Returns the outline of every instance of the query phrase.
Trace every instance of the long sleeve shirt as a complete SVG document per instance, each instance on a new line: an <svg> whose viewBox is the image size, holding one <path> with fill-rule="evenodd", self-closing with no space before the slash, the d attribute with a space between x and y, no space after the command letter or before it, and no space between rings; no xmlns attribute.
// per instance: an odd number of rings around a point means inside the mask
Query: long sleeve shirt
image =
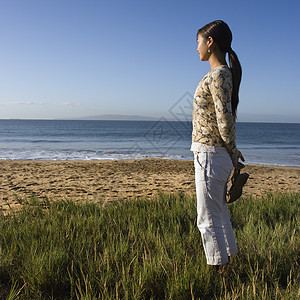
<svg viewBox="0 0 300 300"><path fill-rule="evenodd" d="M193 121L192 144L191 151L197 149L197 144L201 144L218 147L225 147L227 150L232 160L235 161L240 153L236 147L235 137L236 135L235 120L232 114L231 102L232 90L232 75L230 70L227 66L223 65L215 68L206 75L204 77L198 85L194 94L193 107Z"/></svg>

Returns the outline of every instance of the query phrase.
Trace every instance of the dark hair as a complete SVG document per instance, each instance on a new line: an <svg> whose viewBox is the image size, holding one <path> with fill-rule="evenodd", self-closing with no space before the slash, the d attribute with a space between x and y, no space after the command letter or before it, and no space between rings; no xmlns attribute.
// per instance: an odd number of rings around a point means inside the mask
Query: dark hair
<svg viewBox="0 0 300 300"><path fill-rule="evenodd" d="M232 37L232 33L229 27L225 22L220 20L216 20L206 25L197 31L197 38L200 33L202 37L206 39L211 36L222 52L228 53L229 59L229 63L232 74L233 84L232 97L231 101L232 111L234 118L236 118L236 114L237 106L239 102L239 89L241 80L242 72L241 66L237 56L235 52L231 48Z"/></svg>

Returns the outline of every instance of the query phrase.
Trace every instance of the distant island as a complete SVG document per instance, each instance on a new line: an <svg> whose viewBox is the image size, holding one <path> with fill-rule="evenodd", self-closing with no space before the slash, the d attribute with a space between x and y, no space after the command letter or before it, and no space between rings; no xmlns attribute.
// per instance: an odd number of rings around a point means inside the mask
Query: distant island
<svg viewBox="0 0 300 300"><path fill-rule="evenodd" d="M84 117L76 118L76 120L127 120L146 121L155 121L159 119L150 117L135 115L130 115L112 114L105 114L103 115L97 115Z"/></svg>

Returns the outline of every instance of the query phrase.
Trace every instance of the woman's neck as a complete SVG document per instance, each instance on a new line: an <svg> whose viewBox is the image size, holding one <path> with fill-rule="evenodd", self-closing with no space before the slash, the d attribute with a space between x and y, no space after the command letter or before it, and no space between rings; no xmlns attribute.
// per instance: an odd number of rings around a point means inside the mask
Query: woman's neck
<svg viewBox="0 0 300 300"><path fill-rule="evenodd" d="M225 54L219 55L221 54L217 55L214 53L212 53L208 60L211 68L211 70L215 69L215 68L220 66L223 65L227 65L225 57Z"/></svg>

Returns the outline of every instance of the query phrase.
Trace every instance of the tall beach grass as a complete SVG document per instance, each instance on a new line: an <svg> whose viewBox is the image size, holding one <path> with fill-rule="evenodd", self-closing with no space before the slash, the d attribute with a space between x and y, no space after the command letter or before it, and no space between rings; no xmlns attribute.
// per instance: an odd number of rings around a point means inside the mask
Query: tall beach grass
<svg viewBox="0 0 300 300"><path fill-rule="evenodd" d="M26 200L19 199L22 204L22 210L0 215L0 299L248 299L299 299L300 295L299 284L300 280L299 271L300 245L299 238L299 214L300 194L269 194L261 198L243 198L229 206L232 222L240 252L234 256L221 274L207 267L201 241L201 237L196 225L196 199L183 193L173 194L165 194L159 193L152 200L146 199L124 200L104 205L100 203L75 203L71 201L55 201L34 198Z"/></svg>

